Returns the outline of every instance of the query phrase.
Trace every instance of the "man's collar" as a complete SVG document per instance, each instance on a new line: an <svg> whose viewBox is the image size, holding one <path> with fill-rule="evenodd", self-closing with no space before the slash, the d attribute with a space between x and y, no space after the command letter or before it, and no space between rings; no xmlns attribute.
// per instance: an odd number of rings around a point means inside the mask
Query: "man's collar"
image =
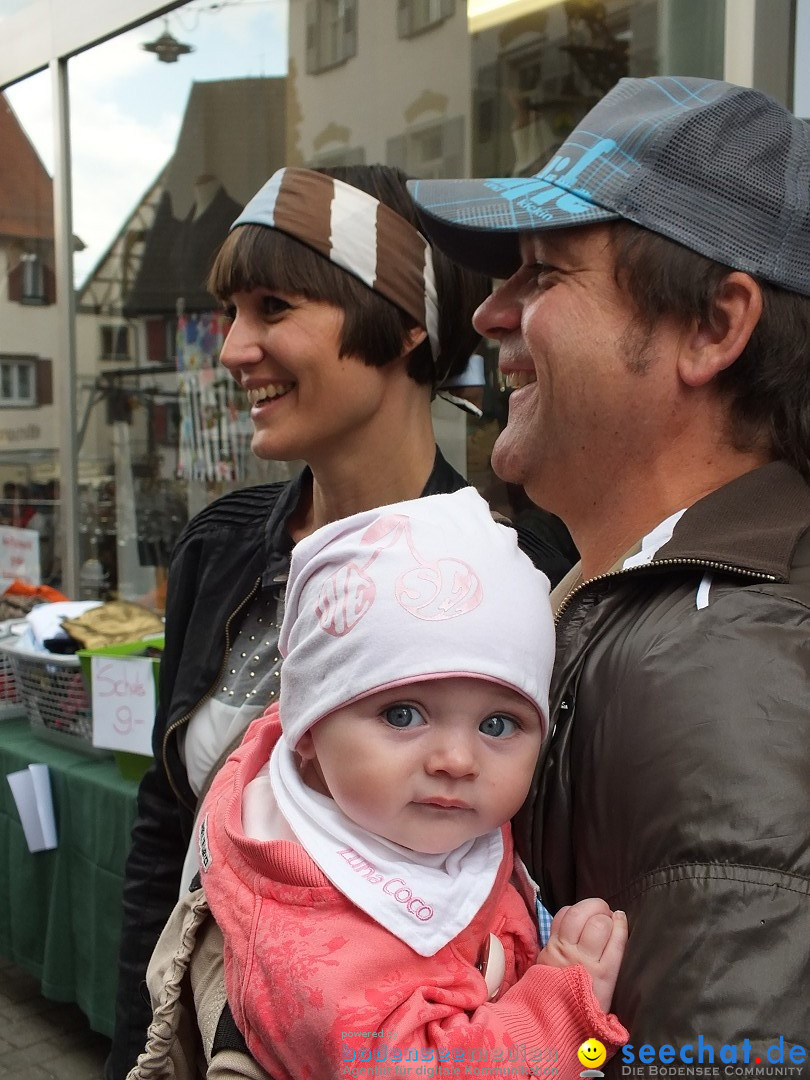
<svg viewBox="0 0 810 1080"><path fill-rule="evenodd" d="M705 496L688 508L671 515L628 549L606 573L612 574L637 567L689 562L720 565L784 581L788 579L794 551L799 539L810 526L810 487L793 467L779 460L748 472ZM577 563L554 589L551 598L555 614L567 596L583 582L581 563Z"/></svg>
<svg viewBox="0 0 810 1080"><path fill-rule="evenodd" d="M656 551L654 562L695 559L733 566L785 582L789 577L794 551L801 536L810 526L810 488L799 472L785 461L775 461L744 474L696 502L677 524L671 540Z"/></svg>

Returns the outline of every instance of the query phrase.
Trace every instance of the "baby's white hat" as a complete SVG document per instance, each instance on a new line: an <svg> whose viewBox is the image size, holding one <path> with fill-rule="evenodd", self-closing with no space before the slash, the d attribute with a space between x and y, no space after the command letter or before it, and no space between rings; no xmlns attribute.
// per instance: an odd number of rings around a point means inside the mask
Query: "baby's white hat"
<svg viewBox="0 0 810 1080"><path fill-rule="evenodd" d="M460 676L484 678L512 688L533 702L547 724L549 684L554 657L554 631L547 578L518 547L515 530L494 521L487 504L472 487L450 494L440 494L378 508L330 523L299 542L293 550L280 643L283 664L280 695L280 714L287 744L294 749L302 735L322 718L353 701L386 688L426 678Z"/></svg>

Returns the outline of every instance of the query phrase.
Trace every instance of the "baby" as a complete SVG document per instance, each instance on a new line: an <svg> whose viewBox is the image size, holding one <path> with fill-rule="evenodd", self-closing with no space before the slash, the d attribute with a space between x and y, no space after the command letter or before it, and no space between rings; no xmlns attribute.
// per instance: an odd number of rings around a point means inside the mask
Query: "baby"
<svg viewBox="0 0 810 1080"><path fill-rule="evenodd" d="M577 1047L597 1038L611 1055L629 1036L608 1011L627 935L626 918L597 899L583 901L557 914L546 947L538 950L532 883L513 853L509 822L528 792L546 727L554 638L547 580L518 548L514 531L493 521L486 502L470 488L370 511L327 525L294 548L280 643L284 660L279 703L257 720L215 779L200 813L198 835L202 886L224 938L225 988L234 1020L255 1060L276 1080L322 1080L383 1062L396 1075L426 1075L425 1063L470 1064L498 1075L497 1062L520 1061L526 1075L547 1075L554 1060L562 1077L578 1075Z"/></svg>

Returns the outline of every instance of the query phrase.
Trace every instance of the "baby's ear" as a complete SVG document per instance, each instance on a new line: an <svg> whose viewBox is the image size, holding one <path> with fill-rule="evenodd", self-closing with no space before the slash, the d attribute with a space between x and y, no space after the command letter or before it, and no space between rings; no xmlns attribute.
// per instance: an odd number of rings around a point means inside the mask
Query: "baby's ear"
<svg viewBox="0 0 810 1080"><path fill-rule="evenodd" d="M300 756L303 761L315 760L315 753L314 742L312 738L311 730L307 730L300 738L295 748L295 752Z"/></svg>

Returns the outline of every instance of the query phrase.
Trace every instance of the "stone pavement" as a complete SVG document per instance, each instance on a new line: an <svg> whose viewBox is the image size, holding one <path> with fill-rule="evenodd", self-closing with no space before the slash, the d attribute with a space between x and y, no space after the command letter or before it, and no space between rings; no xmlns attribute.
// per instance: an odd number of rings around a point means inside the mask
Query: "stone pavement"
<svg viewBox="0 0 810 1080"><path fill-rule="evenodd" d="M0 1080L101 1080L103 1064L109 1049L109 1039L90 1030L86 1019L77 1006L49 1001L40 995L37 981L6 960L0 958Z"/></svg>

